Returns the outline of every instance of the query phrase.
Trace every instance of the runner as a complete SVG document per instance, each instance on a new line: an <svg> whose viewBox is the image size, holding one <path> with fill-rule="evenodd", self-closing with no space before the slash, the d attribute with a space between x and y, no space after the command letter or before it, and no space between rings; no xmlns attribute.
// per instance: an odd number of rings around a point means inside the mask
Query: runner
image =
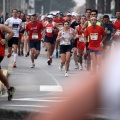
<svg viewBox="0 0 120 120"><path fill-rule="evenodd" d="M113 20L113 25L114 25L116 29L116 33L114 34L113 39L115 45L118 45L118 42L120 42L120 11L117 11L116 14L116 18L117 18L114 22Z"/></svg>
<svg viewBox="0 0 120 120"><path fill-rule="evenodd" d="M54 50L55 46L56 38L55 32L58 30L57 25L54 21L53 23L53 16L52 15L48 15L48 17L47 15L48 21L45 26L45 40L44 40L47 50L47 56L48 60L47 61L48 65L51 65L52 61L52 57Z"/></svg>
<svg viewBox="0 0 120 120"><path fill-rule="evenodd" d="M5 86L6 86L8 93L8 100L10 101L12 99L14 91L15 91L15 88L10 86L8 82L7 77L5 77L1 69L1 63L4 57L5 53L5 42L13 37L14 34L12 30L11 30L7 27L4 25L0 24L0 79ZM8 36L6 38L4 37L4 33L8 33Z"/></svg>
<svg viewBox="0 0 120 120"><path fill-rule="evenodd" d="M31 18L31 16L27 15L26 18L26 22L24 22L23 27L25 30L23 36L24 45L24 49L25 57L28 57L30 52L30 46L27 33L26 30L26 25L30 22Z"/></svg>
<svg viewBox="0 0 120 120"><path fill-rule="evenodd" d="M12 15L13 17L7 19L5 23L6 25L14 31L14 35L8 42L8 55L7 56L8 58L11 57L12 49L12 44L14 48L14 60L13 67L16 67L17 55L18 55L17 52L18 45L19 33L21 27L22 21L22 20L17 17L17 9L13 9L12 11Z"/></svg>
<svg viewBox="0 0 120 120"><path fill-rule="evenodd" d="M71 51L73 52L73 56L75 64L75 68L74 66L75 69L79 69L78 61L77 56L78 52L77 45L77 39L76 39L72 41L72 47L71 45L72 49ZM76 14L76 20L73 22L72 23L70 26L71 28L75 29L77 25L78 26L80 23L81 15L80 14Z"/></svg>
<svg viewBox="0 0 120 120"><path fill-rule="evenodd" d="M103 57L110 55L111 46L112 42L112 38L115 32L115 28L111 22L108 15L104 15L103 18L103 25L102 25L104 29L106 32L106 37L104 41L103 42L104 48L103 46L104 50L103 53Z"/></svg>
<svg viewBox="0 0 120 120"><path fill-rule="evenodd" d="M37 20L37 18L36 14L32 14L34 15L31 15L31 22L28 23L26 27L26 31L29 37L30 42L31 56L32 65L31 68L34 68L35 66L34 59L38 59L36 58L38 57L40 53L41 45L42 34L41 33L43 29L43 27L42 23Z"/></svg>
<svg viewBox="0 0 120 120"><path fill-rule="evenodd" d="M82 27L86 21L86 17L87 16L83 15L81 17L80 23L82 23L78 25L75 30L76 30L76 31L78 35L77 43L77 47L79 55L78 54L79 58L78 56L79 60L78 61L80 62L80 66L78 66L79 68L79 70L83 70L82 60L83 58L82 59L84 51L84 50L86 46L85 47L84 39L84 35L81 30L82 28Z"/></svg>
<svg viewBox="0 0 120 120"><path fill-rule="evenodd" d="M58 18L55 19L54 22L57 23L59 30L63 29L63 22L66 20L63 19L63 15L64 16L62 12L58 13ZM56 58L60 57L59 56L59 51L58 53L59 46L59 42L56 42ZM56 34L58 35L58 31Z"/></svg>
<svg viewBox="0 0 120 120"><path fill-rule="evenodd" d="M57 39L57 41L60 41L60 48L61 62L59 68L61 71L64 65L65 65L65 77L68 77L68 73L70 60L71 48L71 39L75 37L75 33L73 29L70 28L70 24L69 21L64 21L63 26L63 30L59 31Z"/></svg>
<svg viewBox="0 0 120 120"><path fill-rule="evenodd" d="M85 41L87 41L86 38L87 37L89 37L89 44L88 46L92 62L92 70L91 72L94 76L95 74L98 66L98 69L99 71L102 64L101 62L103 61L101 60L102 54L102 48L103 44L102 42L104 41L101 41L105 39L103 38L102 40L102 36L105 36L106 33L105 32L103 28L103 27L96 25L97 24L97 20L96 17L91 17L90 21L92 25L93 26L91 26L87 28L86 29L84 33Z"/></svg>
<svg viewBox="0 0 120 120"><path fill-rule="evenodd" d="M26 15L23 13L21 13L22 27L22 29L20 29L19 37L20 39L19 40L18 47L19 45L18 49L19 47L18 51L19 51L21 56L24 56L24 51L23 53L24 49L24 34L23 36L25 29L24 25L26 21Z"/></svg>
<svg viewBox="0 0 120 120"><path fill-rule="evenodd" d="M89 42L89 38L87 38L86 47L86 55L84 56L85 60L85 67L86 67L89 72L91 68L91 62L90 53L88 48ZM90 18L91 17L95 17L96 19L98 15L98 11L96 10L91 10ZM87 20L84 25L83 24L82 31L83 31L89 26L91 26L91 24L90 20ZM97 23L96 24L100 26L101 26L101 24L97 19ZM90 13L90 10L89 11ZM89 14L89 13L88 12L88 14Z"/></svg>

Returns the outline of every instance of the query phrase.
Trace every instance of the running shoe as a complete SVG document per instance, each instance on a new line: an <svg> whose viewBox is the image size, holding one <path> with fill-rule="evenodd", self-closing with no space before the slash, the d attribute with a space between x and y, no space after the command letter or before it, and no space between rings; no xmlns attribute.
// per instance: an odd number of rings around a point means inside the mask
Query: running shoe
<svg viewBox="0 0 120 120"><path fill-rule="evenodd" d="M7 58L10 58L11 56L10 52L9 54L8 52Z"/></svg>
<svg viewBox="0 0 120 120"><path fill-rule="evenodd" d="M51 56L50 61L52 64L52 58Z"/></svg>
<svg viewBox="0 0 120 120"><path fill-rule="evenodd" d="M65 73L65 77L68 77L68 73L66 71Z"/></svg>
<svg viewBox="0 0 120 120"><path fill-rule="evenodd" d="M8 101L10 101L13 97L14 91L15 93L15 88L14 87L10 87L10 89L8 89Z"/></svg>
<svg viewBox="0 0 120 120"><path fill-rule="evenodd" d="M24 56L23 50L22 52L21 50L21 55Z"/></svg>
<svg viewBox="0 0 120 120"><path fill-rule="evenodd" d="M34 68L35 66L34 62L33 64L32 62L31 68Z"/></svg>
<svg viewBox="0 0 120 120"><path fill-rule="evenodd" d="M79 70L83 70L83 66L81 64L79 67Z"/></svg>
<svg viewBox="0 0 120 120"><path fill-rule="evenodd" d="M50 64L51 66L51 62L49 58L47 62L49 66Z"/></svg>
<svg viewBox="0 0 120 120"><path fill-rule="evenodd" d="M14 62L13 65L14 69L16 66L16 62Z"/></svg>
<svg viewBox="0 0 120 120"><path fill-rule="evenodd" d="M76 69L79 69L79 65L77 64L76 63L74 68Z"/></svg>

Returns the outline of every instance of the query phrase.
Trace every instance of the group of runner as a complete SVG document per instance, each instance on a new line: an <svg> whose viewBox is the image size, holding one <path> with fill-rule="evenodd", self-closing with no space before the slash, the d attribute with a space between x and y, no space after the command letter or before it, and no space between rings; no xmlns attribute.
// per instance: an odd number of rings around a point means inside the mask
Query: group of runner
<svg viewBox="0 0 120 120"><path fill-rule="evenodd" d="M10 58L12 53L14 54L14 58L13 67L17 67L17 59L18 55L24 56L26 57L31 56L31 64L32 62L31 68L35 68L35 61L33 60L37 59L40 53L41 47L41 43L42 41L45 45L47 52L47 64L50 65L52 64L52 59L54 51L55 50L57 59L60 56L61 61L60 62L59 68L61 71L64 65L65 67L65 77L68 77L68 73L69 69L71 55L73 55L74 60L75 64L75 69L78 69L83 70L83 60L84 58L84 63L88 71L93 75L95 75L95 73L101 69L102 65L102 63L107 55L111 54L110 53L111 46L114 40L114 42L116 46L118 41L119 43L120 31L120 11L117 11L116 14L117 19L114 21L110 21L109 15L105 15L104 14L102 22L97 19L98 14L97 10L86 9L85 14L86 15L79 15L81 14L74 12L72 13L68 12L65 17L62 12L59 13L55 15L49 14L39 17L37 14L27 15L16 9L12 9L12 17L9 18L5 21L5 25L0 25L0 39L1 37L0 44L0 63L4 57L4 49L5 41L8 40L8 53L7 58ZM5 84L9 91L10 88L9 85L5 83L7 80L2 73L1 69L0 72L0 77L1 81ZM5 38L3 37L4 33L2 32L7 32L9 35ZM14 90L14 87L10 87L13 89L12 94Z"/></svg>

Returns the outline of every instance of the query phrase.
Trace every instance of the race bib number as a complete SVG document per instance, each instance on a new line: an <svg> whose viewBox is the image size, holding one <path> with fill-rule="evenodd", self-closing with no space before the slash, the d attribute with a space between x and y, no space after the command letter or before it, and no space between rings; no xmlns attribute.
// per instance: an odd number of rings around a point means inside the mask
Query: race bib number
<svg viewBox="0 0 120 120"><path fill-rule="evenodd" d="M120 36L120 30L117 30L115 34L116 36Z"/></svg>
<svg viewBox="0 0 120 120"><path fill-rule="evenodd" d="M32 39L38 39L38 34L37 33L33 33L32 35Z"/></svg>
<svg viewBox="0 0 120 120"><path fill-rule="evenodd" d="M52 33L53 31L51 27L47 27L46 32L48 33Z"/></svg>
<svg viewBox="0 0 120 120"><path fill-rule="evenodd" d="M13 27L14 28L18 28L19 26L19 24L15 24L14 22Z"/></svg>
<svg viewBox="0 0 120 120"><path fill-rule="evenodd" d="M80 42L84 42L84 36L80 36L79 39Z"/></svg>
<svg viewBox="0 0 120 120"><path fill-rule="evenodd" d="M67 39L64 40L64 45L70 45L70 41Z"/></svg>
<svg viewBox="0 0 120 120"><path fill-rule="evenodd" d="M90 39L93 40L98 40L98 33L91 33L90 35Z"/></svg>

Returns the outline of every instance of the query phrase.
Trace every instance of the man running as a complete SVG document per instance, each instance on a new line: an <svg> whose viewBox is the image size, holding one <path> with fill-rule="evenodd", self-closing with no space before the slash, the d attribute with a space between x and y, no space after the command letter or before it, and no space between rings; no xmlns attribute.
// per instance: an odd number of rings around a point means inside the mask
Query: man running
<svg viewBox="0 0 120 120"><path fill-rule="evenodd" d="M37 20L37 16L38 15L34 14L32 15L31 16L31 22L28 23L26 27L26 31L29 37L30 42L31 56L32 65L31 68L34 68L35 66L34 59L38 59L36 58L38 57L40 53L41 45L42 34L41 33L43 29L43 27L42 23Z"/></svg>
<svg viewBox="0 0 120 120"><path fill-rule="evenodd" d="M8 100L10 101L12 98L13 94L15 90L15 88L10 86L8 82L7 77L6 78L2 71L1 68L1 63L4 57L5 53L5 42L13 37L14 34L12 30L11 30L7 27L4 25L0 24L0 79L2 82L6 87L8 91ZM8 36L6 38L4 37L4 33L8 33Z"/></svg>
<svg viewBox="0 0 120 120"><path fill-rule="evenodd" d="M13 17L8 18L5 23L5 25L6 25L14 31L14 35L8 42L8 55L7 56L8 58L11 57L12 49L12 44L14 48L14 60L13 67L16 67L17 55L18 57L17 50L18 46L19 32L21 27L22 21L22 20L17 17L17 9L13 9L12 11L12 15Z"/></svg>
<svg viewBox="0 0 120 120"><path fill-rule="evenodd" d="M120 11L117 11L116 14L116 18L118 18L114 21L113 22L114 27L115 25L116 31L113 37L113 40L116 46L118 43L119 41L120 43Z"/></svg>
<svg viewBox="0 0 120 120"><path fill-rule="evenodd" d="M90 55L92 62L92 74L95 74L97 69L97 65L98 67L98 69L99 71L102 64L101 63L102 59L101 61L102 54L102 50L103 42L102 44L103 40L102 42L103 38L101 37L104 37L106 33L105 32L103 28L103 27L96 25L97 21L97 18L95 17L91 17L90 21L92 26L88 27L85 31L84 33L85 41L87 41L86 38L87 37L89 37L89 43L88 47L89 49Z"/></svg>
<svg viewBox="0 0 120 120"><path fill-rule="evenodd" d="M104 41L103 40L103 44L104 46L103 45L104 51L104 57L110 54L111 46L112 42L112 38L114 34L115 30L115 28L111 22L108 15L104 15L103 18L103 24L102 25L104 29L106 32L106 37Z"/></svg>

